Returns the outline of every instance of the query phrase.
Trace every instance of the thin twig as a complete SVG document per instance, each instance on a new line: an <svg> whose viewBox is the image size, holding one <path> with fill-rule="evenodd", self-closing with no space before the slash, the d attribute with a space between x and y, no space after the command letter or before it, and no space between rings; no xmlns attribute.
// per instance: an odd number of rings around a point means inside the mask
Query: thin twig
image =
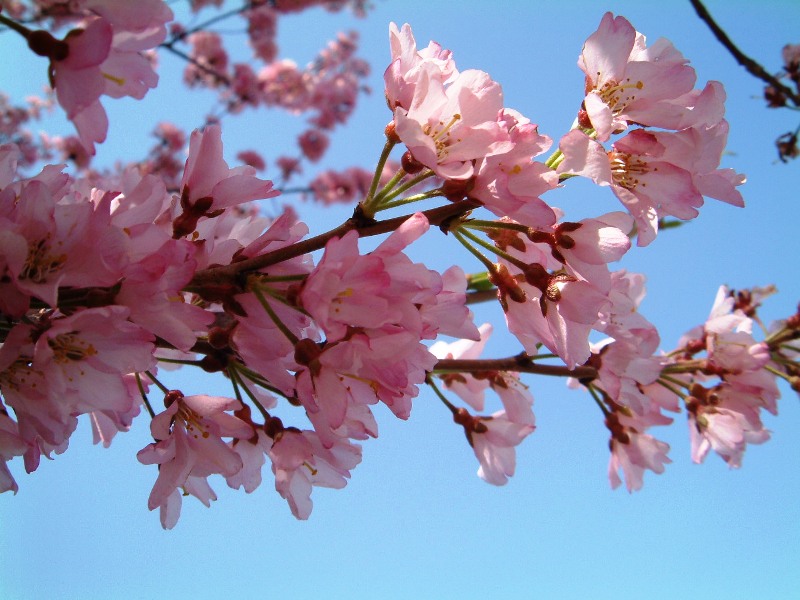
<svg viewBox="0 0 800 600"><path fill-rule="evenodd" d="M715 21L700 0L689 0L700 18L706 23L720 43L731 53L738 63L744 67L750 74L774 87L784 95L792 100L795 105L800 106L800 96L782 83L773 75L768 72L758 63L740 51L733 43L728 36Z"/></svg>

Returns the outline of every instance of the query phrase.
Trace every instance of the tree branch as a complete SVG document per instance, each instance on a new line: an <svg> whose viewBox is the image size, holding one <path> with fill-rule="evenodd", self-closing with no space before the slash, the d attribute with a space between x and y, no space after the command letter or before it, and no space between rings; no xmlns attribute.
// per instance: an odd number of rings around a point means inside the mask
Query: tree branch
<svg viewBox="0 0 800 600"><path fill-rule="evenodd" d="M692 5L695 9L700 19L706 23L720 43L730 52L737 62L745 68L750 74L772 86L787 97L791 99L796 106L800 106L800 96L778 80L775 76L769 73L758 63L740 51L733 43L728 36L715 21L700 0L689 0Z"/></svg>
<svg viewBox="0 0 800 600"><path fill-rule="evenodd" d="M459 372L511 371L563 377L574 377L578 379L594 379L597 375L597 371L594 367L586 366L581 366L571 370L565 366L540 364L534 362L532 358L523 353L516 356L499 359L440 359L434 367L434 371Z"/></svg>
<svg viewBox="0 0 800 600"><path fill-rule="evenodd" d="M359 223L356 217L352 217L337 227L327 232L271 252L227 265L197 272L188 287L193 288L201 288L205 286L236 285L236 279L241 273L255 271L323 248L329 240L345 235L348 231L357 230L360 238L388 233L395 230L413 215L409 215L367 224ZM456 218L477 207L476 203L465 200L422 212L431 225L439 226L451 219Z"/></svg>

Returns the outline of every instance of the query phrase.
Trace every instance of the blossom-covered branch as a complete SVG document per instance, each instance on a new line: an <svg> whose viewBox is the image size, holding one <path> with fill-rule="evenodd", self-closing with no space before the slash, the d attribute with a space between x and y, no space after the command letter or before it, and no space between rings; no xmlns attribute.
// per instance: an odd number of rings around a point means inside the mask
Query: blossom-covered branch
<svg viewBox="0 0 800 600"><path fill-rule="evenodd" d="M645 277L614 266L627 253L656 242L665 216L684 221L697 217L707 197L742 208L744 176L720 165L729 129L724 113L724 90L718 81L696 87L696 74L681 53L664 39L652 45L625 18L606 13L583 47L578 62L584 87L575 100L575 125L554 144L528 117L504 104L502 89L485 71L458 69L451 52L434 42L419 48L409 25L389 25L390 63L383 76L390 120L372 172L327 173L312 185L328 201L350 199L353 217L316 236L289 206L267 218L253 204L280 196L273 182L258 177L259 155L243 154L237 167L224 159L222 126L215 122L190 134L186 162L177 159L184 142L181 132L161 125L159 146L144 162L102 174L71 176L57 163L27 177L21 146L0 144L0 491L18 491L8 463L20 460L28 473L36 470L41 459L66 451L79 418L90 420L96 442L106 444L148 416L152 441L136 454L141 465L157 465L147 505L168 529L175 525L187 495L207 505L217 498L209 479L216 475L233 489L255 490L268 463L277 489L297 519L310 517L313 486L343 487L362 458L360 442L379 436L374 407L382 403L397 419L409 419L421 389L427 389L463 431L486 482L504 485L516 470L516 447L536 431L533 388L522 375L560 376L586 391L587 407L609 431L610 485L640 489L646 469L660 474L669 462L668 447L650 429L673 421L667 413L686 411L693 459L699 463L712 450L736 468L747 446L768 440L760 411L777 412L778 380L800 390L800 314L789 315L757 339L758 309L769 290L720 291L708 321L690 331L672 352L663 353L658 329L639 312ZM62 105L95 115L81 133L99 143L99 96L113 87L86 91L78 84L122 75L165 35L168 7L159 0L150 0L139 13L107 0L71 2L70 34L44 43ZM569 215L550 200L580 175L618 198L622 211ZM230 385L229 397L170 386L165 370L178 367L215 373ZM497 324L476 324L470 307L476 301L493 302L513 348L497 358L481 357ZM227 57L207 30L191 33L195 54L227 73ZM315 106L320 131L347 112L324 112L324 102L352 98L358 77L343 77L340 89ZM283 3L249 5L250 25L265 30ZM430 255L416 262L408 250L430 239L447 268L433 269ZM300 142L309 161L320 159L327 142L312 132ZM338 68L350 63L352 48L343 40L328 58ZM280 88L272 98L283 108L309 107ZM192 82L216 86L205 71L192 70ZM487 390L496 395L503 408L487 412ZM286 161L284 183L298 163ZM366 237L380 238L365 251Z"/></svg>

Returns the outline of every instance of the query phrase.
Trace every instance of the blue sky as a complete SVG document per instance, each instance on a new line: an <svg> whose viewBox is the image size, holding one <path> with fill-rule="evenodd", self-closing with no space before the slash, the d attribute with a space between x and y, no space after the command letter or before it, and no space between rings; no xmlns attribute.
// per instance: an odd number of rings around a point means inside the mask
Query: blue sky
<svg viewBox="0 0 800 600"><path fill-rule="evenodd" d="M296 522L266 473L264 485L251 495L229 490L221 480L211 482L220 499L207 509L189 497L176 528L166 533L145 504L157 472L136 462L135 453L150 441L146 415L107 450L92 446L88 423L81 423L68 451L29 476L13 464L21 492L0 496L0 597L12 599L67 598L210 598L225 595L242 597L349 598L791 598L800 590L800 409L797 395L785 388L778 418L765 419L774 439L748 450L741 470L731 470L715 455L702 466L691 464L685 416L653 433L670 444L672 463L660 477L647 472L642 492L611 491L607 479L607 435L599 411L587 395L566 389L563 380L527 379L536 400L537 430L518 450L517 474L506 487L492 487L476 477L477 464L461 430L433 396L423 390L407 423L379 410L380 437L365 444L363 461L345 490L315 490L311 520ZM664 349L671 349L683 331L705 320L720 283L738 288L775 283L781 292L765 306L765 321L793 313L800 298L798 164L778 164L772 141L798 124L796 113L766 110L760 98L763 85L744 72L715 40L687 2L435 2L378 0L366 21L318 11L280 21L282 54L303 63L340 28L359 29L363 55L373 64L372 95L364 97L351 126L334 136L327 166L374 165L389 115L383 100L381 75L388 61L388 22L410 22L420 46L432 38L453 51L459 69L482 68L503 85L506 103L539 124L540 130L556 139L570 126L582 97L583 75L575 65L583 41L596 27L605 9L627 17L651 41L666 36L693 62L700 84L713 78L726 84L731 135L723 165L747 174L744 211L709 200L696 221L661 235L649 248L631 250L621 266L648 275L648 294L641 311L660 329ZM161 57L161 84L143 103L105 100L111 119L110 137L97 159L135 158L157 119L168 118L191 130L210 107L210 95L183 90L177 82L182 65L169 55ZM708 8L742 49L773 71L780 69L780 48L787 42L800 43L800 6L796 2L707 1ZM239 149L258 148L269 160L287 149L283 140L303 127L282 115L248 112L223 120L223 136L230 161ZM4 35L0 47L15 59L0 70L0 86L18 99L45 83L45 65ZM619 208L610 192L574 181L546 198L576 220ZM302 202L297 208L315 233L336 225L352 208L329 212ZM188 393L230 393L223 382L187 373L175 381ZM496 336L486 354L503 357L520 350L511 338ZM416 250L418 258L455 254L438 239ZM478 319L498 319L497 307L480 307ZM466 270L478 269L463 256Z"/></svg>

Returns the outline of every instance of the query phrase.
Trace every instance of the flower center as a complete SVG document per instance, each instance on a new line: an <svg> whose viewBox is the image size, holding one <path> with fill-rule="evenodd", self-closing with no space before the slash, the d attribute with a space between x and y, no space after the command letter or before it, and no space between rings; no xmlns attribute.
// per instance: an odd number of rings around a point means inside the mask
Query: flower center
<svg viewBox="0 0 800 600"><path fill-rule="evenodd" d="M614 81L608 81L597 91L604 103L609 106L613 113L617 115L624 111L627 106L636 99L636 92L630 90L643 90L644 84L641 80L631 84L628 78L625 83L621 84Z"/></svg>
<svg viewBox="0 0 800 600"><path fill-rule="evenodd" d="M92 344L80 339L75 332L61 334L47 341L54 354L54 360L58 363L62 364L71 361L80 361L90 356L96 355L97 351Z"/></svg>
<svg viewBox="0 0 800 600"><path fill-rule="evenodd" d="M613 151L608 153L611 168L612 176L614 183L626 189L633 190L639 185L646 186L646 183L641 181L640 176L649 173L651 169L648 163L643 160L639 156Z"/></svg>
<svg viewBox="0 0 800 600"><path fill-rule="evenodd" d="M449 146L460 141L460 138L455 140L451 140L451 128L463 117L457 112L446 124L442 121L438 121L438 127L427 124L423 127L423 132L433 140L436 148L437 157L440 159L447 157Z"/></svg>
<svg viewBox="0 0 800 600"><path fill-rule="evenodd" d="M183 421L186 432L197 440L200 437L207 438L209 437L209 433L201 422L201 417L190 408L181 402L175 418Z"/></svg>
<svg viewBox="0 0 800 600"><path fill-rule="evenodd" d="M66 261L66 254L56 254L51 252L49 236L29 246L28 256L18 279L26 279L38 284L46 282L49 275L60 270Z"/></svg>

